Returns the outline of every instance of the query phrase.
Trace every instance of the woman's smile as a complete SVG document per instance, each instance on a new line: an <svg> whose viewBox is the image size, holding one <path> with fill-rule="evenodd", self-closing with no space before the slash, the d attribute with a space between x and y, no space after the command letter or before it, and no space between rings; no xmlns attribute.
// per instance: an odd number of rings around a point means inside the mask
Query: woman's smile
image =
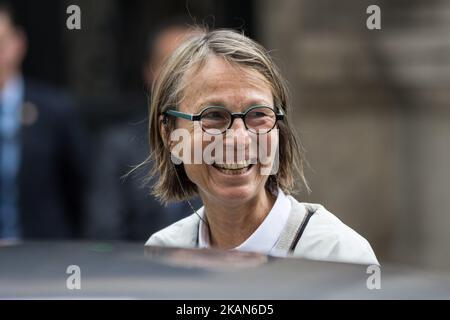
<svg viewBox="0 0 450 320"><path fill-rule="evenodd" d="M241 162L243 163L227 164L220 164L214 163L216 164L211 165L215 170L216 171L221 173L221 174L233 176L246 176L250 174L252 170L255 166L253 163L247 162Z"/></svg>

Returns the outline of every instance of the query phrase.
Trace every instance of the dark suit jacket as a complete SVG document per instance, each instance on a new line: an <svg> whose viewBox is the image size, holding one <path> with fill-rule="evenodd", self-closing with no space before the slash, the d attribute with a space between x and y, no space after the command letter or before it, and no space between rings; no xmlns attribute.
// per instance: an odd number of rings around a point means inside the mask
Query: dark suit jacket
<svg viewBox="0 0 450 320"><path fill-rule="evenodd" d="M19 174L19 202L22 232L25 239L34 238L62 238L73 237L79 234L81 206L86 172L86 140L78 116L71 99L65 94L60 91L45 85L30 81L25 81L25 88L23 112L25 121L21 129L21 164Z"/></svg>

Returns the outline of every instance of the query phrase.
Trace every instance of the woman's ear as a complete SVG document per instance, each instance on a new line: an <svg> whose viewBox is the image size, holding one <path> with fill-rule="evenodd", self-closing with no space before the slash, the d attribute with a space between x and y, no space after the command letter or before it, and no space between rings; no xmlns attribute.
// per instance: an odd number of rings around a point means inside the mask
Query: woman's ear
<svg viewBox="0 0 450 320"><path fill-rule="evenodd" d="M171 159L174 164L181 164L182 160L177 157L176 155L172 154L175 142L170 139L170 135L171 133L170 131L168 117L164 115L160 115L158 121L159 123L161 136L164 144L165 148L169 151Z"/></svg>
<svg viewBox="0 0 450 320"><path fill-rule="evenodd" d="M168 127L168 119L166 115L160 115L158 119L158 122L161 135L163 142L166 147L168 147L168 136L169 132Z"/></svg>
<svg viewBox="0 0 450 320"><path fill-rule="evenodd" d="M165 146L169 151L172 149L172 144L169 138L170 134L169 125L169 120L167 116L168 115L160 115L158 121L162 139Z"/></svg>

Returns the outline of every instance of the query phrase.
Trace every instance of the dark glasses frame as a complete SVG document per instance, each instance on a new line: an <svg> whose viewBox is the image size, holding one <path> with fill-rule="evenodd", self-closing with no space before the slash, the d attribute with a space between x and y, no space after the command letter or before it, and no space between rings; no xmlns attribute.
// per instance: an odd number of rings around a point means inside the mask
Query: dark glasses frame
<svg viewBox="0 0 450 320"><path fill-rule="evenodd" d="M277 121L284 119L285 115L281 108L276 107L276 109L269 106L263 105L256 105L250 107L243 112L231 112L226 108L222 106L209 106L203 109L200 113L196 114L191 114L182 112L172 109L167 110L161 114L167 116L172 116L192 121L201 121L202 115L207 111L213 108L217 109L218 108L222 109L228 112L230 115L231 120L229 126L224 130L220 134L224 133L231 128L236 118L240 118L243 120L245 128L249 131L258 134L267 134L276 127ZM266 108L272 110L276 117L273 127L266 132L262 133L255 132L247 127L247 124L245 118L248 113L257 108ZM209 134L214 134L206 131L205 130L202 125L201 127L203 131Z"/></svg>

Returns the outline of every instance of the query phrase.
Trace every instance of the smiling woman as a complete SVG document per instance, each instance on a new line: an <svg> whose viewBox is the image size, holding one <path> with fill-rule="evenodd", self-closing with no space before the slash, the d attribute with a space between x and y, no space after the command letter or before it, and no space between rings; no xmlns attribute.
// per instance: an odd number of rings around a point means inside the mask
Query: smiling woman
<svg viewBox="0 0 450 320"><path fill-rule="evenodd" d="M303 172L301 146L289 121L290 105L285 81L265 49L244 35L228 30L216 30L196 35L185 41L164 64L153 85L150 105L149 136L153 152L151 156L155 164L152 175L159 175L159 180L152 191L165 203L175 200L189 200L191 196L199 195L205 205L190 216L152 235L146 245L179 247L233 249L258 252L280 256L292 255L312 259L370 264L379 264L368 242L320 205L297 202L290 194L294 189L294 181L298 181L304 188L308 188ZM195 162L190 154L181 156L175 152L177 144L173 137L177 130L188 132L190 137L188 144L195 148L207 149L214 145L214 161ZM271 162L262 161L260 149L269 150Z"/></svg>

